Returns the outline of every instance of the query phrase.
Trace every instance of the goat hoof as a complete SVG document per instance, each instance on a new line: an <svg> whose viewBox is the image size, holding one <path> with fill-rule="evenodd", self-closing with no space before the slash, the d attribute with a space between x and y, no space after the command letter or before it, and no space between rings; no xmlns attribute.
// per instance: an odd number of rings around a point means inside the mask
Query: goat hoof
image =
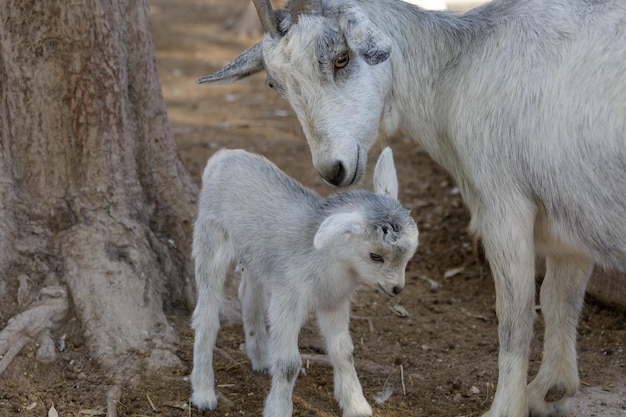
<svg viewBox="0 0 626 417"><path fill-rule="evenodd" d="M216 394L213 392L207 392L203 393L197 392L193 392L191 399L192 404L199 410L204 411L214 410L217 406L217 402L218 403Z"/></svg>
<svg viewBox="0 0 626 417"><path fill-rule="evenodd" d="M266 374L269 373L269 366L264 365L262 366L253 366L253 371L256 373L262 374Z"/></svg>
<svg viewBox="0 0 626 417"><path fill-rule="evenodd" d="M570 399L578 392L578 378L571 380L576 382L570 384L550 382L542 383L541 379L537 378L528 385L528 395L529 415L533 417L553 417L566 414L571 404Z"/></svg>
<svg viewBox="0 0 626 417"><path fill-rule="evenodd" d="M532 417L554 417L566 414L570 408L571 404L571 398L562 398L557 401L540 401L529 404L529 415Z"/></svg>
<svg viewBox="0 0 626 417"><path fill-rule="evenodd" d="M343 417L368 417L372 416L372 409L368 402L364 398L356 404L349 408L344 410Z"/></svg>

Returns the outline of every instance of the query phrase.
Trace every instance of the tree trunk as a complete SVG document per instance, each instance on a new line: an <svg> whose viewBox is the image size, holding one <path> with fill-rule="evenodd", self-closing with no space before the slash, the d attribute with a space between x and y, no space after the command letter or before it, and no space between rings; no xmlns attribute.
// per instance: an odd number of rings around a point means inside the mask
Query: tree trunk
<svg viewBox="0 0 626 417"><path fill-rule="evenodd" d="M48 1L5 1L0 4L0 235L0 299L3 316L14 315L0 335L0 373L18 346L26 340L39 340L41 360L54 360L54 347L48 341L71 307L82 322L85 340L92 353L110 371L114 384L125 383L129 375L143 367L176 366L180 360L171 352L178 338L164 315L176 309L193 307L195 300L190 252L191 230L196 208L197 189L182 166L167 119L154 58L148 0Z"/></svg>

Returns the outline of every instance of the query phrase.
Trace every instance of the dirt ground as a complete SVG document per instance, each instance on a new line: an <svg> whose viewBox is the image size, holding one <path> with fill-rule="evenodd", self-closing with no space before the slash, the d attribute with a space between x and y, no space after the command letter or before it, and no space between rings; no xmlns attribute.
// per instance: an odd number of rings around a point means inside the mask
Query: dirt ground
<svg viewBox="0 0 626 417"><path fill-rule="evenodd" d="M494 309L494 288L488 266L478 258L466 229L469 218L453 181L417 145L405 137L383 138L370 155L374 159L384 144L392 145L400 180L400 200L411 210L420 230L420 247L408 267L406 288L399 297L392 299L373 288L361 288L353 302L351 327L357 369L367 399L372 403L375 416L395 417L420 416L479 416L489 408L497 381L497 321ZM299 125L290 107L271 89L266 87L262 73L234 86L195 86L194 80L216 70L260 38L236 34L230 30L245 8L245 0L151 0L153 36L168 113L183 161L198 184L206 159L221 147L242 148L265 155L292 176L324 195L335 191L320 180L311 164L310 154ZM270 384L268 375L253 373L243 350L243 330L236 318L224 322L218 338L216 360L216 383L222 395L217 411L205 414L189 407L190 386L188 377L192 367L193 334L189 327L189 314L170 316L180 334L179 354L185 369L166 370L144 377L124 391L118 408L119 416L260 416ZM106 402L107 380L81 341L80 327L70 325L68 334L55 335L63 344L60 362L43 366L34 359L35 346L27 346L0 378L0 416L45 416L53 403L60 416L103 415ZM577 348L582 386L573 416L626 416L626 314L588 299L582 314ZM315 322L311 320L301 331L300 348L305 363L294 390L294 416L337 416L341 413L333 397L332 371L327 362ZM531 375L538 369L541 351L542 323L538 318L531 362ZM371 160L368 174L359 187L371 187Z"/></svg>

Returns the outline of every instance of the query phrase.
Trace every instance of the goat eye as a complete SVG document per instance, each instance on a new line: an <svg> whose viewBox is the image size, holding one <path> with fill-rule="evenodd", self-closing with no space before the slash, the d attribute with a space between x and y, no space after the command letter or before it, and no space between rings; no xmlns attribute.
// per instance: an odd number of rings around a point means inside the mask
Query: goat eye
<svg viewBox="0 0 626 417"><path fill-rule="evenodd" d="M370 259L375 262L380 263L384 262L383 258L381 255L374 253L370 253Z"/></svg>
<svg viewBox="0 0 626 417"><path fill-rule="evenodd" d="M334 64L337 69L345 67L348 64L349 60L349 55L346 53L342 53L342 54L338 56L335 60Z"/></svg>

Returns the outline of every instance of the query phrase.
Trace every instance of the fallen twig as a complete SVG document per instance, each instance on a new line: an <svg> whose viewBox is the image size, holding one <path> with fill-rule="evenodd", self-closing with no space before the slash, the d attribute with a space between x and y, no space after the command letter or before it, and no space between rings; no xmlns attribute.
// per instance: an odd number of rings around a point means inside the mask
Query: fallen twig
<svg viewBox="0 0 626 417"><path fill-rule="evenodd" d="M117 417L117 405L121 397L122 391L119 385L113 385L109 390L107 394L107 417Z"/></svg>
<svg viewBox="0 0 626 417"><path fill-rule="evenodd" d="M375 374L388 374L394 371L395 368L385 365L370 361L364 360L357 360L355 366L359 369L363 371ZM332 363L330 361L327 356L323 355L315 354L302 354L301 357L303 362L307 362L324 366L332 367Z"/></svg>
<svg viewBox="0 0 626 417"><path fill-rule="evenodd" d="M154 404L149 395L149 394L146 393L146 396L150 405L152 409L152 410L156 412L157 410Z"/></svg>

